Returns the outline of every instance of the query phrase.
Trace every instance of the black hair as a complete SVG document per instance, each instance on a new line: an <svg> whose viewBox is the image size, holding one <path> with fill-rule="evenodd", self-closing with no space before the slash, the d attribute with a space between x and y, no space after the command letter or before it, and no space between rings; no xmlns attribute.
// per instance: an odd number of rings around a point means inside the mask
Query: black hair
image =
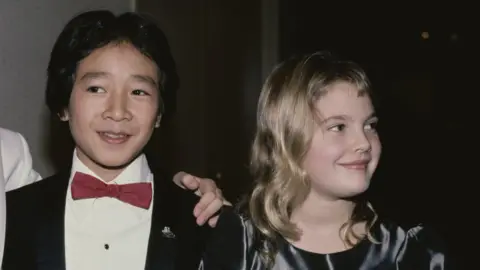
<svg viewBox="0 0 480 270"><path fill-rule="evenodd" d="M137 13L129 12L117 16L106 10L97 10L81 13L70 20L59 35L51 52L47 73L46 103L53 115L62 115L68 106L74 83L78 64L95 50L116 42L128 42L157 65L159 72L160 113L165 117L170 115L175 109L176 97L176 92L179 86L179 80L174 60L168 42L164 33L153 21Z"/></svg>

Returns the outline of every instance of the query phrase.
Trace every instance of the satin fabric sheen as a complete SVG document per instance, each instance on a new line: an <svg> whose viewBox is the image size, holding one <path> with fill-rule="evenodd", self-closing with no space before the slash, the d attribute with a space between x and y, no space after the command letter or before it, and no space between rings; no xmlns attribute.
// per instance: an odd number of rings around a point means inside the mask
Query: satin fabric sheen
<svg viewBox="0 0 480 270"><path fill-rule="evenodd" d="M379 243L373 243L366 239L362 241L352 248L346 251L330 254L318 254L299 249L285 240L281 241L273 269L282 270L286 269L345 270L369 270L373 269L398 270L450 270L455 269L450 263L450 258L446 255L445 248L441 240L437 235L421 226L409 228L403 228L391 222L378 221L373 229L373 236ZM250 221L243 218L232 209L228 208L222 211L220 218L199 267L202 270L255 270L266 269L254 242L254 229Z"/></svg>

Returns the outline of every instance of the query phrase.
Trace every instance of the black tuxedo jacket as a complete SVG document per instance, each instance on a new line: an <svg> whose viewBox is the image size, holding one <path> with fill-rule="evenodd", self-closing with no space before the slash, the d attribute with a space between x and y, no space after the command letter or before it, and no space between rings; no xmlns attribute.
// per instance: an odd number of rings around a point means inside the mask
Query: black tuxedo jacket
<svg viewBox="0 0 480 270"><path fill-rule="evenodd" d="M70 173L70 169L64 173L60 173L35 183L7 193L7 216L5 249L2 269L28 270L32 269L53 270L65 269L64 222L66 198ZM172 182L171 177L162 177L160 173L154 172L154 193L152 219L145 269L180 270L197 269L203 250L205 242L210 230L208 225L198 226L193 215L193 209L199 198L190 191L179 188ZM161 231L168 226L176 236L166 235Z"/></svg>

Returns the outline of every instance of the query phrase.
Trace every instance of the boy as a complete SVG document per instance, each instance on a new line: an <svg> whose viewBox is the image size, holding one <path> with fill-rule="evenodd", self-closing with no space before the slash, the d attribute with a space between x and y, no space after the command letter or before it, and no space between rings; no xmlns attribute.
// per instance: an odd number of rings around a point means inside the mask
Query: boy
<svg viewBox="0 0 480 270"><path fill-rule="evenodd" d="M191 212L198 200L196 196L179 188L156 168L150 168L143 151L155 128L159 127L161 118L169 115L178 82L175 66L168 43L162 31L150 21L133 13L127 13L117 16L107 11L91 11L76 16L65 27L55 43L49 64L46 95L48 108L63 121L68 123L75 145L71 167L39 182L7 193L7 219L5 252L2 269L103 269L195 269L199 261L208 226L199 227Z"/></svg>

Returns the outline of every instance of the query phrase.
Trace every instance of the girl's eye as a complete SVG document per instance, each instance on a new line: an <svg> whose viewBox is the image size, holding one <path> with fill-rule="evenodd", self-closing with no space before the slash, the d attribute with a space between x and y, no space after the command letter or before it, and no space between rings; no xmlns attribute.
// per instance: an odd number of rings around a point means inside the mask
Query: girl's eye
<svg viewBox="0 0 480 270"><path fill-rule="evenodd" d="M328 130L334 131L335 132L339 132L343 131L346 127L346 125L344 124L338 124L336 125L335 125L329 128Z"/></svg>
<svg viewBox="0 0 480 270"><path fill-rule="evenodd" d="M374 122L367 124L365 127L365 129L370 130L376 131L377 129L378 122Z"/></svg>

